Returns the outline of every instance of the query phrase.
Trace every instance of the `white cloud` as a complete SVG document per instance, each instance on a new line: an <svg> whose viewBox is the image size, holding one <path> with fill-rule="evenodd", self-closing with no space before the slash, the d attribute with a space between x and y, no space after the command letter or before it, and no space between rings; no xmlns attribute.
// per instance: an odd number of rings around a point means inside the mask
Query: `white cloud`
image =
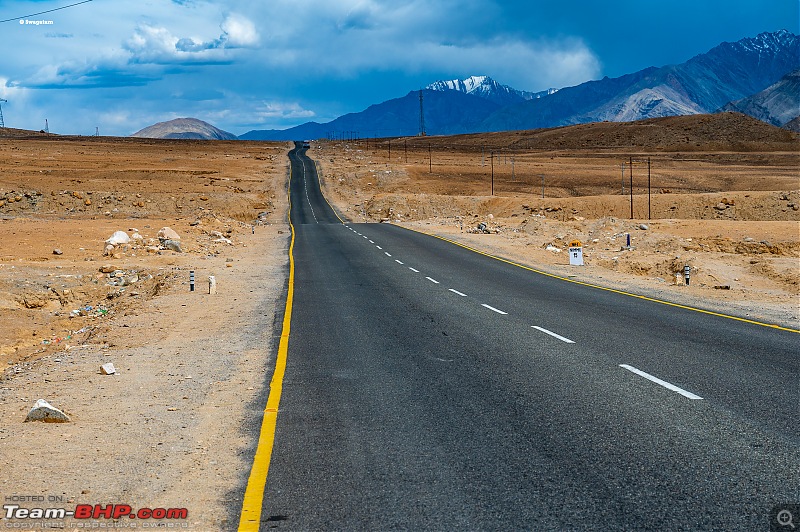
<svg viewBox="0 0 800 532"><path fill-rule="evenodd" d="M276 119L295 119L299 118L306 119L312 118L316 115L313 111L305 109L297 102L279 102L274 101L270 102L263 102L254 109L255 118L259 121L272 121Z"/></svg>
<svg viewBox="0 0 800 532"><path fill-rule="evenodd" d="M503 26L492 19L494 12L493 3L485 0L442 0L435 2L416 0L406 3L372 0L327 2L310 11L300 5L296 16L274 17L275 11L288 10L292 1L274 0L257 17L265 25L260 29L266 37L259 59L270 67L290 70L301 63L318 75L339 78L354 78L366 72L396 71L414 74L426 72L471 74L485 72L505 83L518 85L519 89L536 90L551 87L560 87L585 81L600 73L600 63L596 56L582 40L572 37L547 38L536 35L505 34Z"/></svg>
<svg viewBox="0 0 800 532"><path fill-rule="evenodd" d="M164 53L170 53L174 51L178 38L172 35L166 28L160 27L155 27L145 24L141 24L136 29L131 37L126 42L124 47L132 53L147 53L153 51Z"/></svg>
<svg viewBox="0 0 800 532"><path fill-rule="evenodd" d="M450 71L455 73L472 74L486 72L503 83L511 85L518 89L535 90L552 87L559 88L580 83L597 76L600 70L600 64L596 56L579 40L570 39L563 41L541 41L534 43L516 40L482 43L467 46L445 45L438 43L423 43L419 45L416 56L420 58L418 68L428 70Z"/></svg>
<svg viewBox="0 0 800 532"><path fill-rule="evenodd" d="M15 85L10 84L10 80L7 78L0 77L0 98L6 99L14 102L15 105L24 105L26 102L30 93L29 89L13 86Z"/></svg>
<svg viewBox="0 0 800 532"><path fill-rule="evenodd" d="M259 41L259 36L254 24L244 16L236 14L230 14L223 22L220 27L223 31L224 43L226 47L253 47L257 45Z"/></svg>

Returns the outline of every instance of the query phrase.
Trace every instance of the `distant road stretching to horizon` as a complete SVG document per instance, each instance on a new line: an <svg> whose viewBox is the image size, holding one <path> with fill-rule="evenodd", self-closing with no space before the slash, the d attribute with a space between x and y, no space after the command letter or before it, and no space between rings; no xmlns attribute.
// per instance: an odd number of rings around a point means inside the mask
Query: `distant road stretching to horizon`
<svg viewBox="0 0 800 532"><path fill-rule="evenodd" d="M284 362L272 382L268 413L276 423L273 430L262 429L261 442L268 438L272 453L257 454L240 523L241 529L324 530L578 530L769 530L778 504L800 503L800 362L797 332L663 304L536 273L440 239L389 224L343 223L322 196L314 164L300 143L291 153L290 216L294 230L292 303ZM267 475L263 493L254 477Z"/></svg>

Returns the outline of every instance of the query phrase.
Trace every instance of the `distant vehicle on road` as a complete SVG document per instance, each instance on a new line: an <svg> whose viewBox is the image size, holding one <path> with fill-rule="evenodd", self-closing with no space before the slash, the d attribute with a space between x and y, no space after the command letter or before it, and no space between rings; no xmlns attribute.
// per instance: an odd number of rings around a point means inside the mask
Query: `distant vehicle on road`
<svg viewBox="0 0 800 532"><path fill-rule="evenodd" d="M310 141L306 140L304 141L303 142L303 148L310 148Z"/></svg>

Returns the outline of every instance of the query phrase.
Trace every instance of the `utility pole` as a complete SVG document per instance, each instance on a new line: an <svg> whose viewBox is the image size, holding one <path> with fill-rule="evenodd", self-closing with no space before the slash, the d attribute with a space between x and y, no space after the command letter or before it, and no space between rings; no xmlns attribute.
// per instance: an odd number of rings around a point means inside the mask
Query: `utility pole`
<svg viewBox="0 0 800 532"><path fill-rule="evenodd" d="M423 91L424 90L420 89L419 94L420 109L419 124L419 136L425 137L426 135L424 116L423 95Z"/></svg>
<svg viewBox="0 0 800 532"><path fill-rule="evenodd" d="M494 161L493 154L493 150L490 154L491 168L491 194L493 197L494 193Z"/></svg>
<svg viewBox="0 0 800 532"><path fill-rule="evenodd" d="M48 121L46 118L45 123L45 133L49 134L49 128Z"/></svg>
<svg viewBox="0 0 800 532"><path fill-rule="evenodd" d="M2 107L0 104L0 128L5 128L4 123L4 121L2 111ZM0 98L0 102L4 102L6 103L9 102L5 99Z"/></svg>
<svg viewBox="0 0 800 532"><path fill-rule="evenodd" d="M545 176L544 174L540 174L542 182L542 198L546 197L545 196Z"/></svg>
<svg viewBox="0 0 800 532"><path fill-rule="evenodd" d="M624 176L625 178L624 172L625 166L623 161L621 164L621 194L623 195L625 194L624 185Z"/></svg>
<svg viewBox="0 0 800 532"><path fill-rule="evenodd" d="M651 169L650 156L647 160L648 166L648 220L652 219L651 218Z"/></svg>
<svg viewBox="0 0 800 532"><path fill-rule="evenodd" d="M404 153L405 161L406 165L408 163L407 150L407 140L404 139Z"/></svg>
<svg viewBox="0 0 800 532"><path fill-rule="evenodd" d="M630 157L629 165L630 171L630 219L634 219L633 196L633 164L632 157Z"/></svg>
<svg viewBox="0 0 800 532"><path fill-rule="evenodd" d="M430 142L428 146L429 148L429 173L432 173L432 156L431 145Z"/></svg>

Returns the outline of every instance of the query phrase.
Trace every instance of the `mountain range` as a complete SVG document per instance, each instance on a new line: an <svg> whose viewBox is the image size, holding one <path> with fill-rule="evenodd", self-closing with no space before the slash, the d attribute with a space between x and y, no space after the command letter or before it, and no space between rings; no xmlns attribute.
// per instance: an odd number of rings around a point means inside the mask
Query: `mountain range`
<svg viewBox="0 0 800 532"><path fill-rule="evenodd" d="M424 125L427 135L440 135L537 129L601 121L624 122L659 117L733 111L749 115L771 124L793 130L800 128L800 38L785 29L730 43L723 43L681 64L647 68L631 74L587 82L571 87L535 92L518 90L498 82L487 76L473 76L463 79L437 81L420 90L411 91L404 96L373 105L361 112L348 114L326 123L309 122L286 130L254 130L237 137L244 140L287 140L325 138L353 138L414 136L420 133L420 98L424 108ZM181 118L149 126L131 136L137 137L233 140L236 136L195 118Z"/></svg>
<svg viewBox="0 0 800 532"><path fill-rule="evenodd" d="M800 118L800 68L787 74L776 83L761 91L751 96L728 104L723 107L723 111L733 111L749 115L765 122L781 127L785 127L794 119Z"/></svg>
<svg viewBox="0 0 800 532"><path fill-rule="evenodd" d="M405 96L374 105L361 112L345 115L325 124L311 122L285 130L254 130L238 137L245 140L287 140L307 138L378 137L418 135L420 128L420 93L423 99L426 134L436 135L533 129L602 121L629 121L666 116L711 113L726 109L772 117L786 124L799 115L797 77L788 74L800 67L800 38L785 29L730 43L725 42L680 64L649 68L619 77L586 82L576 86L534 93L517 90L499 83L487 76L475 76L462 80L440 81L431 84L422 91L412 91ZM748 100L778 83L773 96L765 95L753 101Z"/></svg>

